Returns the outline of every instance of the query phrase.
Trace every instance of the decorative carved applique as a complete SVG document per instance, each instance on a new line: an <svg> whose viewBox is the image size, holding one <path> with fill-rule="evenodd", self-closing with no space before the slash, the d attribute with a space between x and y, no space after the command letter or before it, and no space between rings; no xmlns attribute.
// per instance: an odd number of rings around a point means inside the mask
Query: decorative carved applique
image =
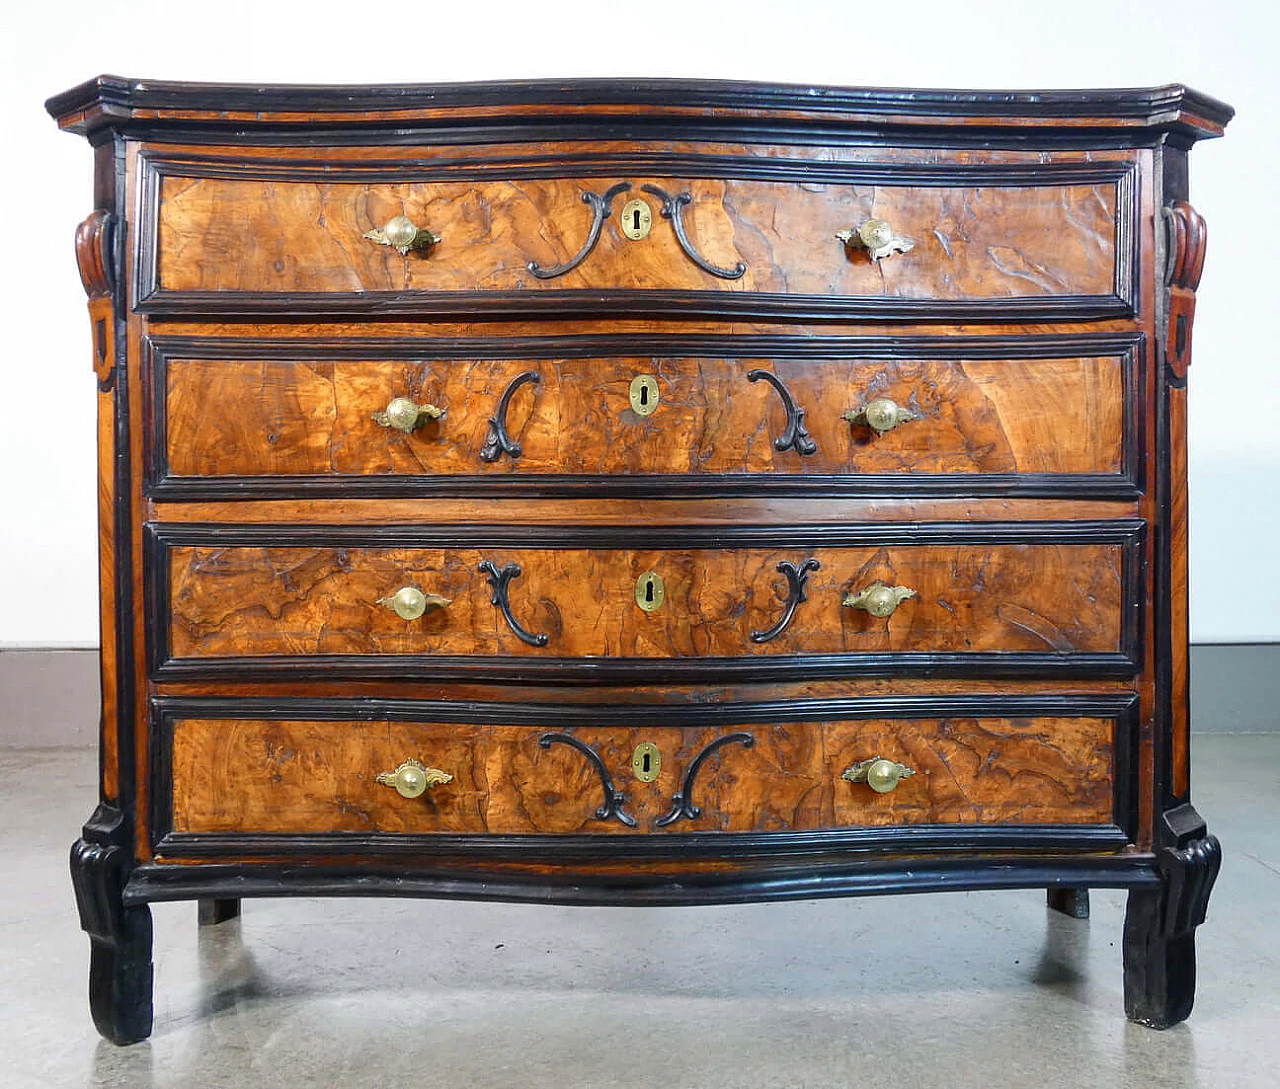
<svg viewBox="0 0 1280 1089"><path fill-rule="evenodd" d="M1204 219L1185 201L1179 201L1164 209L1169 245L1167 256L1166 281L1169 290L1168 313L1164 349L1166 364L1177 379L1185 379L1191 356L1191 338L1195 307L1195 296L1202 274L1207 243L1207 231Z"/></svg>
<svg viewBox="0 0 1280 1089"><path fill-rule="evenodd" d="M112 213L99 209L90 214L77 228L75 242L77 261L83 285L88 297L93 339L93 365L100 389L105 392L113 387L115 365L113 303L112 297L115 285L115 268L113 247L115 219Z"/></svg>

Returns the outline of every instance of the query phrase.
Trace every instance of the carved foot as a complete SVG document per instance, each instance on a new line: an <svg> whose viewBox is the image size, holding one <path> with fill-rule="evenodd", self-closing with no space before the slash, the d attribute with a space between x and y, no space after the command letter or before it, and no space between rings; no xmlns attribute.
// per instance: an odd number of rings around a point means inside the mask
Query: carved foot
<svg viewBox="0 0 1280 1089"><path fill-rule="evenodd" d="M1165 815L1164 822L1173 846L1163 847L1158 854L1163 886L1154 890L1132 890L1129 895L1123 942L1125 1008L1128 1019L1160 1030L1185 1020L1192 1010L1196 985L1195 928L1204 921L1208 900L1221 863L1221 846L1190 806L1183 806Z"/></svg>
<svg viewBox="0 0 1280 1089"><path fill-rule="evenodd" d="M217 925L238 917L240 913L240 899L199 899L198 904L198 926L203 927Z"/></svg>
<svg viewBox="0 0 1280 1089"><path fill-rule="evenodd" d="M133 1043L149 1037L152 1027L152 927L150 909L145 906L125 906L121 897L133 862L126 823L120 811L101 805L83 829L82 838L73 845L70 858L71 874L82 926L90 938L89 1004L94 1024L103 1037L118 1045Z"/></svg>
<svg viewBox="0 0 1280 1089"><path fill-rule="evenodd" d="M1047 904L1050 909L1074 919L1087 920L1090 916L1090 907L1089 890L1085 888L1057 887L1047 889Z"/></svg>

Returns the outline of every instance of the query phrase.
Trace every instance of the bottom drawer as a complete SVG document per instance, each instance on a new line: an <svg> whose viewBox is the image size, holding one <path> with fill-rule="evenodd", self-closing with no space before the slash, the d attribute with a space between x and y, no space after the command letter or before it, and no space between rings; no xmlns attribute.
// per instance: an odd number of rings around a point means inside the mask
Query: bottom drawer
<svg viewBox="0 0 1280 1089"><path fill-rule="evenodd" d="M160 714L153 771L157 784L153 827L162 848L190 836L352 833L503 835L759 833L917 825L1115 825L1126 745L1128 704L1111 696L1109 713L929 714L942 701L950 712L967 711L965 696L943 701L903 697L886 700L805 701L801 704L652 707L526 707L517 713L502 705L384 703L295 707L286 719L278 702L255 709L245 701L183 710L175 699ZM1029 697L1004 698L1030 713L1047 704ZM868 704L893 702L896 714L890 718Z"/></svg>

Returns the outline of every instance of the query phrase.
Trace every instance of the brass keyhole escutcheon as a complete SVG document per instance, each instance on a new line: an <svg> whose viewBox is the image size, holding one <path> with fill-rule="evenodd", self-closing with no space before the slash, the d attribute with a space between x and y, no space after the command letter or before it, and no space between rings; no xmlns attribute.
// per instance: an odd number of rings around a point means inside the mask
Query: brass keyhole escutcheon
<svg viewBox="0 0 1280 1089"><path fill-rule="evenodd" d="M653 612L660 608L665 596L665 588L662 578L654 572L645 573L637 580L635 594L637 605L646 612Z"/></svg>
<svg viewBox="0 0 1280 1089"><path fill-rule="evenodd" d="M661 756L658 748L653 742L643 742L637 746L634 752L632 762L633 772L638 780L646 783L655 781L659 776L661 764Z"/></svg>
<svg viewBox="0 0 1280 1089"><path fill-rule="evenodd" d="M631 408L639 416L646 417L653 414L657 409L659 402L659 389L657 381L652 375L642 374L637 376L631 381L629 396Z"/></svg>
<svg viewBox="0 0 1280 1089"><path fill-rule="evenodd" d="M642 240L649 234L652 224L652 212L649 206L644 200L638 198L630 201L625 205L622 211L621 220L623 233L629 240Z"/></svg>

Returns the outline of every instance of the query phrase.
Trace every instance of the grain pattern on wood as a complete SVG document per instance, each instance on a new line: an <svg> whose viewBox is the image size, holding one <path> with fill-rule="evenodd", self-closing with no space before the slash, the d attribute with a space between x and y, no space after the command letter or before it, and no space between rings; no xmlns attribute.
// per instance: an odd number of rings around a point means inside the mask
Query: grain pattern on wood
<svg viewBox="0 0 1280 1089"><path fill-rule="evenodd" d="M479 459L500 397L529 361L277 361L170 359L165 366L166 453L170 473L177 476L545 474L1119 473L1124 426L1122 361L1118 356L1035 360L917 360L817 361L635 357L538 361L539 383L519 389L506 412L507 430L523 449L520 458ZM817 451L806 457L774 446L786 425L780 399L745 376L757 367L778 373L802 409ZM395 397L407 397L448 410L410 434L379 426L371 417ZM876 398L889 398L921 417L883 435L843 419L846 413ZM630 382L640 374L656 378L659 402L654 414L641 417L630 407Z"/></svg>
<svg viewBox="0 0 1280 1089"><path fill-rule="evenodd" d="M530 262L547 267L571 261L589 235L593 215L581 194L608 190L613 178L578 178L389 184L325 183L164 175L160 183L157 236L159 285L166 292L554 291L560 289L666 289L925 299L1112 294L1117 271L1117 184L1018 186L841 185L702 178L681 179L693 200L683 211L686 230L700 253L715 265L748 267L741 279L726 280L705 272L686 256L652 196L653 229L645 240L630 241L621 233L617 212L606 220L595 251L569 274L541 281L527 269ZM884 219L916 245L912 251L877 264L863 251L848 254L833 235L872 218ZM442 238L427 257L401 254L362 237L402 213ZM670 189L671 178L629 177L636 197L646 183Z"/></svg>
<svg viewBox="0 0 1280 1089"><path fill-rule="evenodd" d="M349 832L576 833L636 834L622 823L594 817L602 797L599 777L580 753L565 745L538 746L543 728L481 724L461 729L455 724L187 719L175 724L173 760L173 827L176 832ZM949 718L907 721L885 720L749 725L753 746L728 745L709 756L698 777L696 798L702 818L669 826L672 832L703 830L737 832L939 823L1098 824L1112 821L1113 789L1112 720L1097 718ZM688 764L711 742L734 729L664 728L659 720L645 728L577 728L570 733L599 754L642 832L661 831L654 822L668 811ZM840 778L852 763L875 756L901 761L917 771L884 796ZM411 757L454 776L417 799L405 799L375 778ZM652 740L663 755L657 780L642 784L630 771L635 747Z"/></svg>
<svg viewBox="0 0 1280 1089"><path fill-rule="evenodd" d="M245 655L377 654L474 654L683 658L874 651L953 651L1114 652L1120 648L1122 610L1121 546L1097 544L974 545L970 546L906 546L853 548L638 551L606 549L408 549L269 547L173 547L170 553L171 653L177 659ZM550 634L546 648L528 646L514 635L491 603L489 586L476 567L486 558L496 564L519 563L523 573L510 584L511 609L526 629ZM807 598L784 633L767 644L751 643L749 632L771 628L786 606L787 584L776 564L818 558L822 568L809 577ZM917 593L885 621L842 605L843 597L876 581L912 588ZM429 610L420 620L406 621L376 603L406 585L453 599L447 608ZM665 582L665 603L655 612L643 612L635 602L636 581L652 570Z"/></svg>

